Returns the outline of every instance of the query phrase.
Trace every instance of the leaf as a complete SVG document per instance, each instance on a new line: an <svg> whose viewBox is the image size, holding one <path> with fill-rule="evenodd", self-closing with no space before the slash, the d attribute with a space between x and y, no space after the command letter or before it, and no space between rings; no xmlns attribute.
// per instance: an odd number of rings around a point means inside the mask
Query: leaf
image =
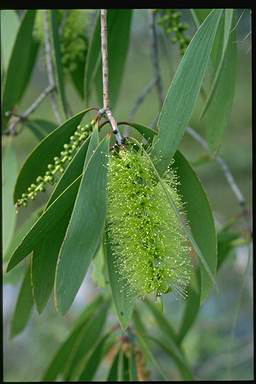
<svg viewBox="0 0 256 384"><path fill-rule="evenodd" d="M175 362L184 380L185 379L192 379L192 375L190 367L189 367L184 354L180 348L177 342L177 336L175 332L170 324L160 311L156 309L155 305L150 301L146 299L145 303L148 307L154 316L159 328L163 335L163 341L161 344L160 340L156 340L171 356Z"/></svg>
<svg viewBox="0 0 256 384"><path fill-rule="evenodd" d="M212 213L207 196L198 177L181 152L176 152L175 157L174 167L176 170L180 183L177 187L178 193L181 195L185 205L184 207L189 224L194 238L199 247L204 258L214 278L216 274L217 258L217 243L215 227ZM212 285L212 280L205 268L201 268L201 303L205 300Z"/></svg>
<svg viewBox="0 0 256 384"><path fill-rule="evenodd" d="M55 295L57 308L63 314L68 310L73 301L85 275L92 258L97 250L105 221L107 201L107 167L109 139L105 138L99 145L87 165L83 176L81 182L70 221L60 252L57 265L55 285ZM69 257L72 253L72 258Z"/></svg>
<svg viewBox="0 0 256 384"><path fill-rule="evenodd" d="M41 141L28 157L25 161L22 167L17 180L14 195L14 203L20 197L35 180L38 176L43 174L47 171L47 167L49 163L51 163L54 157L59 155L62 150L64 144L68 142L70 137L75 131L83 116L94 108L89 108L80 112L71 118L67 120L53 131L47 137Z"/></svg>
<svg viewBox="0 0 256 384"><path fill-rule="evenodd" d="M106 380L107 382L118 381L118 364L120 357L121 350L119 349L114 358L108 374L108 376Z"/></svg>
<svg viewBox="0 0 256 384"><path fill-rule="evenodd" d="M41 140L55 129L57 128L57 125L55 123L42 119L33 119L25 121L25 125L29 128L39 141Z"/></svg>
<svg viewBox="0 0 256 384"><path fill-rule="evenodd" d="M156 134L157 136L157 132L152 129L140 124L127 122L119 122L118 125L126 125L131 127L138 131L149 143L153 143L152 142L154 138Z"/></svg>
<svg viewBox="0 0 256 384"><path fill-rule="evenodd" d="M129 360L127 356L123 350L123 361L121 375L122 373L122 380L119 381L121 381L128 382L129 380Z"/></svg>
<svg viewBox="0 0 256 384"><path fill-rule="evenodd" d="M107 340L109 336L109 332L107 334L100 338L95 348L92 353L88 359L82 372L79 377L79 381L83 380L88 381L92 381L94 377L104 355L104 348Z"/></svg>
<svg viewBox="0 0 256 384"><path fill-rule="evenodd" d="M22 240L26 234L30 229L38 218L41 210L41 208L39 208L31 214L19 229L15 231L15 237L13 237L11 242L5 254L4 255L4 261L8 261L10 258L12 254Z"/></svg>
<svg viewBox="0 0 256 384"><path fill-rule="evenodd" d="M149 337L141 320L137 311L134 311L134 323L136 331L137 336L142 348L145 352L148 357L151 361L152 364L156 369L159 373L162 379L168 381L168 377L164 371L160 363L155 358L150 349L149 338Z"/></svg>
<svg viewBox="0 0 256 384"><path fill-rule="evenodd" d="M135 382L133 381L138 381L137 369L136 364L136 356L134 347L133 343L131 343L131 347L129 359L129 381Z"/></svg>
<svg viewBox="0 0 256 384"><path fill-rule="evenodd" d="M66 212L72 209L82 176L80 176L53 202L36 222L27 234L19 245L15 250L7 266L7 272L13 268L29 254L47 235L55 226L59 224Z"/></svg>
<svg viewBox="0 0 256 384"><path fill-rule="evenodd" d="M22 18L13 47L6 75L3 92L3 108L2 112L4 117L6 111L11 111L21 99L30 79L35 62L39 46L39 43L35 41L32 34L36 15L36 10L27 10Z"/></svg>
<svg viewBox="0 0 256 384"><path fill-rule="evenodd" d="M71 333L55 354L53 359L51 360L50 364L46 370L42 379L44 381L54 381L60 373L64 371L65 366L62 362L66 362L74 345L81 334L81 330L102 303L103 300L101 296L97 296L86 308L80 316L73 329Z"/></svg>
<svg viewBox="0 0 256 384"><path fill-rule="evenodd" d="M81 330L79 337L73 347L70 351L70 355L68 361L66 361L64 376L65 380L68 381L72 380L73 375L74 375L79 364L89 352L93 349L96 344L98 339L102 332L106 319L107 313L109 306L109 302L107 302L102 304L100 308L97 311L85 324Z"/></svg>
<svg viewBox="0 0 256 384"><path fill-rule="evenodd" d="M132 315L135 302L135 296L131 295L127 296L126 292L121 288L125 283L121 278L120 271L115 267L117 255L112 252L112 246L111 235L106 230L105 235L105 239L106 237L104 252L105 250L105 256L110 287L112 295L113 302L118 318L120 324L123 331L127 328L131 320Z"/></svg>
<svg viewBox="0 0 256 384"><path fill-rule="evenodd" d="M236 240L240 237L239 233L232 232L227 229L222 229L218 234L218 260L217 269L219 269L220 268L230 252L233 248L234 247L233 243L235 239Z"/></svg>
<svg viewBox="0 0 256 384"><path fill-rule="evenodd" d="M197 31L190 43L179 65L172 82L160 113L158 124L159 128L159 134L155 139L151 153L151 156L158 172L162 175L167 168L181 140L194 108L206 70L215 36L222 11L220 8L212 11Z"/></svg>
<svg viewBox="0 0 256 384"><path fill-rule="evenodd" d="M84 99L84 74L86 62L87 52L86 55L84 55L76 61L76 68L70 72L71 77L73 84L81 99ZM87 45L87 40L85 37L85 36L80 35L79 38L84 40L86 45Z"/></svg>
<svg viewBox="0 0 256 384"><path fill-rule="evenodd" d="M132 9L107 9L108 49L109 81L110 86L109 91L110 105L112 110L114 110L118 97L122 82L126 59L129 45L130 29L132 14ZM95 82L99 105L102 105L102 95L103 93L101 60L100 60L95 77Z"/></svg>
<svg viewBox="0 0 256 384"><path fill-rule="evenodd" d="M92 134L90 138L90 140L88 148L86 155L84 166L84 170L91 157L94 153L99 143L99 134L98 129L99 128L95 127Z"/></svg>
<svg viewBox="0 0 256 384"><path fill-rule="evenodd" d="M184 338L192 326L199 312L200 306L200 275L199 270L197 270L194 275L194 279L196 284L195 288L191 283L188 289L188 296L186 300L185 307L181 321L178 333L178 343L181 344Z"/></svg>
<svg viewBox="0 0 256 384"><path fill-rule="evenodd" d="M59 36L58 11L59 10L52 10L50 11L51 19L51 28L53 45L53 49L54 67L56 75L58 89L61 102L65 115L66 117L67 115L67 111L68 109L66 96L65 89L64 75L62 62L61 59L60 36Z"/></svg>
<svg viewBox="0 0 256 384"><path fill-rule="evenodd" d="M180 373L183 380L193 380L193 376L191 370L188 366L188 364L184 355L179 356L176 352L172 347L169 342L165 339L164 338L160 340L154 337L150 336L149 339L153 341L161 347L166 353L170 355L170 356L174 361Z"/></svg>
<svg viewBox="0 0 256 384"><path fill-rule="evenodd" d="M19 294L17 300L14 313L11 322L10 337L14 337L23 331L29 319L33 306L32 291L30 279L30 266L28 268L21 286Z"/></svg>
<svg viewBox="0 0 256 384"><path fill-rule="evenodd" d="M229 36L231 26L228 18L228 32L229 38L227 43L224 41L223 46L224 46L221 60L212 84L212 87L201 115L207 128L207 137L210 150L214 153L219 150L219 148L223 139L224 132L228 124L231 113L235 91L236 67L236 33L235 29ZM226 49L224 52L225 44L227 44Z"/></svg>
<svg viewBox="0 0 256 384"><path fill-rule="evenodd" d="M177 339L177 335L176 335L175 331L171 325L168 321L158 309L157 309L155 304L150 301L151 300L146 299L144 302L149 309L153 315L161 331L165 333L166 337L170 338L172 341L172 343L176 343Z"/></svg>
<svg viewBox="0 0 256 384"><path fill-rule="evenodd" d="M2 70L7 71L5 70L9 67L8 66L16 36L19 26L20 22L16 12L13 10L2 10L1 13L1 46Z"/></svg>
<svg viewBox="0 0 256 384"><path fill-rule="evenodd" d="M36 304L38 312L41 313L45 307L47 303L53 288L54 284L56 264L61 245L63 241L69 221L71 214L71 209L62 218L62 219L54 229L48 233L40 244L36 246L33 253L32 260L32 275L31 275L34 300Z"/></svg>
<svg viewBox="0 0 256 384"><path fill-rule="evenodd" d="M2 188L3 226L3 253L4 256L11 242L14 232L16 221L16 215L15 208L12 201L11 196L14 189L16 179L17 167L17 163L15 150L13 147L13 141L11 137L6 140L6 145L4 145L3 152L2 172L3 172L2 184Z"/></svg>

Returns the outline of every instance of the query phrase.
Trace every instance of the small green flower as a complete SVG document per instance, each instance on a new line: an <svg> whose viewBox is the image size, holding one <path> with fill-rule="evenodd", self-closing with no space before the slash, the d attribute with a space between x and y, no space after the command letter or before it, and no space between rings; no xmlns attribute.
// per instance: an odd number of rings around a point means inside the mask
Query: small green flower
<svg viewBox="0 0 256 384"><path fill-rule="evenodd" d="M108 230L113 243L113 251L116 256L117 262L115 266L120 272L122 277L120 283L128 295L132 292L142 297L153 293L158 296L171 290L184 294L185 289L190 279L192 264L189 254L189 246L174 211L170 206L168 199L162 187L159 183L147 157L143 152L130 149L120 149L119 154L113 153L109 162L109 180L108 189L109 195L108 218ZM164 180L178 208L182 209L182 203L176 188L178 180L171 168L165 176Z"/></svg>

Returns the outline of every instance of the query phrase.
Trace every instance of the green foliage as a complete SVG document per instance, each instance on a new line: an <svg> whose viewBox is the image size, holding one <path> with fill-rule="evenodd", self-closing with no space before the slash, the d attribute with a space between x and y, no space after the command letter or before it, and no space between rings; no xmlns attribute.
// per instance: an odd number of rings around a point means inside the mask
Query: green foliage
<svg viewBox="0 0 256 384"><path fill-rule="evenodd" d="M232 107L235 85L235 17L233 9L191 10L198 29L190 42L185 35L186 26L180 19L181 14L174 9L158 10L159 23L168 35L175 34L171 41L178 42L183 56L171 83L155 131L137 122L116 121L118 127L130 127L132 132L120 145L114 143L115 135L109 134L105 126L109 118L102 109L102 72L100 26L100 15L95 12L96 21L94 30L89 37L89 10L48 10L49 20L50 44L55 85L53 91L58 94L63 116L71 114L69 106L70 98L67 86L68 75L80 96L88 101L95 95L98 99L98 108L87 108L64 120L59 126L48 118L15 116L23 129L29 129L39 141L20 169L14 192L16 208L25 206L51 184L55 184L43 208L28 214L29 218L13 235L16 221L14 207L10 198L16 176L14 138L4 141L3 177L4 254L8 272L17 266L18 275L25 272L11 323L11 337L16 336L25 329L35 304L40 315L53 293L55 307L63 315L69 310L92 262L94 266L93 278L103 292L86 306L65 341L61 344L44 373L43 381L90 381L104 378L108 381L150 381L148 367L155 369L159 378L169 380L168 364L165 368L154 351L156 350L172 362L182 380L193 380L194 373L185 352L185 339L197 318L201 305L209 295L218 270L239 241L246 241L228 226L216 233L212 209L203 186L195 170L178 148L196 105L203 84L206 97L202 111L202 117L207 126L208 143L214 154L222 142ZM3 112L13 111L22 100L32 70L36 62L37 50L45 38L46 10L24 11L15 37L10 38L12 49L4 58ZM118 101L128 52L133 10L114 9L107 11L110 103L112 112ZM183 314L176 325L163 308L162 294L177 293L185 299ZM203 83L206 73L209 74L210 88ZM31 257L29 265L21 263L27 256ZM107 316L112 308L118 317ZM8 122L13 123L15 115Z"/></svg>

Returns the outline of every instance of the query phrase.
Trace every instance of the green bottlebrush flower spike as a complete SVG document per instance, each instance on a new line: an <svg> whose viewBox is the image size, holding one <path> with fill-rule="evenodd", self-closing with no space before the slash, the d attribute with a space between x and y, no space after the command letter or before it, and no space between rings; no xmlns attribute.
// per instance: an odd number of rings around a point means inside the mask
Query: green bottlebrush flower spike
<svg viewBox="0 0 256 384"><path fill-rule="evenodd" d="M148 294L154 293L158 296L173 289L183 295L190 279L192 264L189 254L189 247L174 210L170 206L164 190L158 181L147 156L141 151L137 152L134 147L121 149L118 153L113 153L109 162L109 186L108 230L112 239L112 247L117 260L116 267L123 278L120 282L127 294L132 293L142 297ZM178 208L181 209L182 203L176 188L178 182L175 174L170 168L164 178L167 187Z"/></svg>
<svg viewBox="0 0 256 384"><path fill-rule="evenodd" d="M48 169L43 176L38 176L35 181L28 187L27 192L22 194L21 198L17 200L16 205L16 210L21 206L26 206L29 200L34 200L39 192L45 191L46 184L54 184L56 174L64 172L64 168L70 161L81 145L87 138L92 130L96 120L92 120L89 124L82 123L78 125L76 130L70 138L69 143L64 144L63 150L57 158L57 156L53 158L53 162L47 166Z"/></svg>

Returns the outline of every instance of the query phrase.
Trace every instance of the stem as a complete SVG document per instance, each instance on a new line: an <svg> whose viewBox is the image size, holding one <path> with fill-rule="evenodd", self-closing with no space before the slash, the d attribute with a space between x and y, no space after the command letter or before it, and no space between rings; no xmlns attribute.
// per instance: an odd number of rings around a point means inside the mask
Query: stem
<svg viewBox="0 0 256 384"><path fill-rule="evenodd" d="M109 103L109 82L108 59L108 54L107 31L107 9L101 9L101 41L102 63L103 86L103 105L105 113L111 125L117 141L120 146L123 142L123 138L119 130L115 119L112 114Z"/></svg>

